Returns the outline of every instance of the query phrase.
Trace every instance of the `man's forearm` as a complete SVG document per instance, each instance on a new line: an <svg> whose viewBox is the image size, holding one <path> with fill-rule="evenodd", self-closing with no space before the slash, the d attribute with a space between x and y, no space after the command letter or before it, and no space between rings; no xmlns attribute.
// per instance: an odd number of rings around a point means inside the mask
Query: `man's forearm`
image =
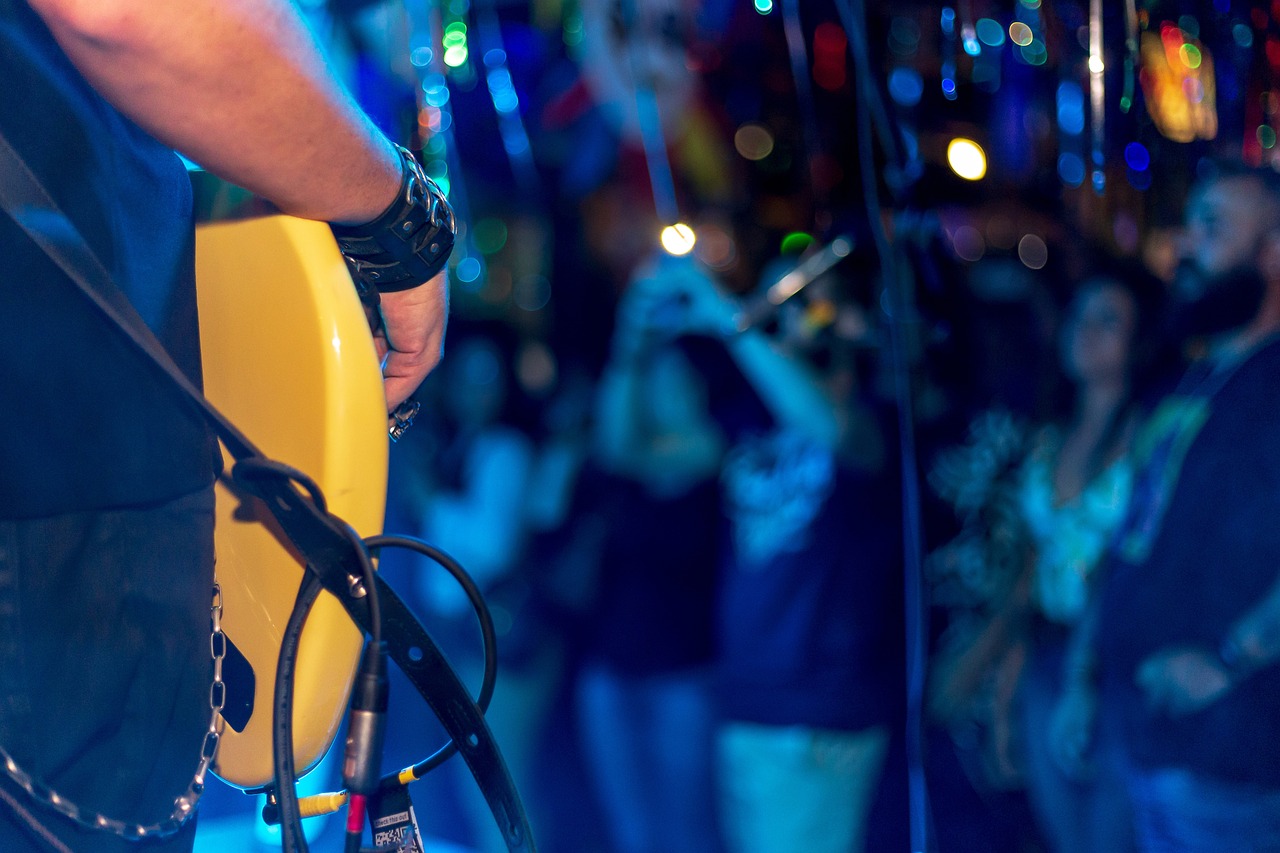
<svg viewBox="0 0 1280 853"><path fill-rule="evenodd" d="M288 213L318 219L361 223L374 218L390 204L400 184L400 165L392 148L330 74L309 31L288 0L30 0L78 68L114 106L162 141L216 174L262 195Z"/></svg>
<svg viewBox="0 0 1280 853"><path fill-rule="evenodd" d="M796 357L758 331L750 330L728 340L730 354L779 424L797 431L824 446L834 448L839 438L839 427L835 405L812 371Z"/></svg>

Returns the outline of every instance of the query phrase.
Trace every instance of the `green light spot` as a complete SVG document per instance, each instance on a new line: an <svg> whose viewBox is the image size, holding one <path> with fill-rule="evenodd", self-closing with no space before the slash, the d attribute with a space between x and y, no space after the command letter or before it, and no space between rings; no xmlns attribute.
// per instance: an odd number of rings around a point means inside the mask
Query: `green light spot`
<svg viewBox="0 0 1280 853"><path fill-rule="evenodd" d="M1259 142L1264 149L1270 149L1276 146L1277 136L1275 129L1267 125L1261 125L1257 131L1257 137Z"/></svg>
<svg viewBox="0 0 1280 853"><path fill-rule="evenodd" d="M1005 42L1005 34L1003 28L996 20L989 18L983 18L978 20L975 26L976 35L981 42L991 47L999 47Z"/></svg>
<svg viewBox="0 0 1280 853"><path fill-rule="evenodd" d="M786 235L782 240L780 249L782 254L800 254L806 249L814 243L814 237L808 233L802 232L793 232Z"/></svg>
<svg viewBox="0 0 1280 853"><path fill-rule="evenodd" d="M1202 63L1202 52L1194 45L1185 42L1179 49L1179 56L1184 65L1191 69L1196 69L1200 67Z"/></svg>
<svg viewBox="0 0 1280 853"><path fill-rule="evenodd" d="M473 225L473 236L476 247L484 254L491 255L501 251L506 244L508 237L508 229L506 225L501 219L491 217L482 219Z"/></svg>
<svg viewBox="0 0 1280 853"><path fill-rule="evenodd" d="M772 0L754 0L754 5L757 12L762 15L767 15L771 13L773 9L773 4Z"/></svg>
<svg viewBox="0 0 1280 853"><path fill-rule="evenodd" d="M468 50L465 44L454 45L447 48L444 55L444 63L450 67L457 68L466 64L468 57Z"/></svg>

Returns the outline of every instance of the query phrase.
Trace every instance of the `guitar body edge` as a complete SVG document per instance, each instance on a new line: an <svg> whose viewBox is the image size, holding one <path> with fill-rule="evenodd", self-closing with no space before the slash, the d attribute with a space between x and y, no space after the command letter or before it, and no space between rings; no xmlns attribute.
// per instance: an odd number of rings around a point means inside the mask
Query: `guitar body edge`
<svg viewBox="0 0 1280 853"><path fill-rule="evenodd" d="M365 537L382 531L388 456L384 391L366 317L327 225L285 216L272 217L202 225L197 230L197 281L206 396L270 457L298 468L317 481L332 511ZM228 700L214 773L235 787L256 788L271 782L271 695L281 638L301 581L303 566L276 534L269 515L252 500L236 494L224 479L217 484L216 559L223 600L222 624L231 648L224 668ZM294 743L297 766L305 772L319 761L332 743L341 724L363 637L331 594L323 592L302 633L295 684Z"/></svg>

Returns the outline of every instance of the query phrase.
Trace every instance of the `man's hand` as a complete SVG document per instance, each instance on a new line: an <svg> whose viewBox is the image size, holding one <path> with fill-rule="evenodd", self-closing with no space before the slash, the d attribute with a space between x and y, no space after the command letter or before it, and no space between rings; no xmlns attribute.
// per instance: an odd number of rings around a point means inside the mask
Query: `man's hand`
<svg viewBox="0 0 1280 853"><path fill-rule="evenodd" d="M1201 710L1216 701L1232 687L1233 681L1231 676L1212 655L1200 649L1181 647L1173 647L1156 652L1140 665L1134 680L1145 692L1149 708L1163 711L1174 717L1186 715Z"/></svg>
<svg viewBox="0 0 1280 853"><path fill-rule="evenodd" d="M383 373L388 411L392 411L411 395L440 360L448 313L448 289L446 272L442 272L427 283L412 289L382 294L380 309L382 323L374 338Z"/></svg>
<svg viewBox="0 0 1280 853"><path fill-rule="evenodd" d="M692 258L668 256L660 253L642 265L633 277L619 306L618 329L626 344L644 343L688 333L722 334L731 323L736 311L736 303L720 291L711 276Z"/></svg>

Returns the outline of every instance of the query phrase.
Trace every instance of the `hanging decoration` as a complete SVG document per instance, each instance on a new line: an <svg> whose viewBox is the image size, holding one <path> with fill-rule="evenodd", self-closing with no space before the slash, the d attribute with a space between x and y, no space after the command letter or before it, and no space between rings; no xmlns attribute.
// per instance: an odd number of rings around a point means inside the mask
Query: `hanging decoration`
<svg viewBox="0 0 1280 853"><path fill-rule="evenodd" d="M1256 166L1265 164L1274 165L1280 162L1280 149L1277 145L1277 116L1280 112L1280 6L1273 5L1269 10L1260 6L1253 8L1250 17L1251 28L1242 23L1233 28L1233 41L1243 51L1248 51L1255 58L1250 83L1246 88L1245 114L1242 154L1245 161Z"/></svg>
<svg viewBox="0 0 1280 853"><path fill-rule="evenodd" d="M1140 77L1148 112L1158 131L1169 140L1185 143L1197 140L1213 140L1217 135L1216 84L1212 57L1208 49L1179 24L1166 21L1161 24L1159 32L1146 31L1141 37L1142 70Z"/></svg>
<svg viewBox="0 0 1280 853"><path fill-rule="evenodd" d="M958 96L958 90L956 76L955 46L956 42L956 16L954 8L947 6L940 11L940 24L943 36L942 49L941 86L944 96L949 100L955 101Z"/></svg>
<svg viewBox="0 0 1280 853"><path fill-rule="evenodd" d="M660 132L671 137L679 132L697 96L698 79L689 62L688 12L679 0L582 0L580 8L584 34L581 61L584 82L609 125L630 142L642 142L652 119L661 121Z"/></svg>
<svg viewBox="0 0 1280 853"><path fill-rule="evenodd" d="M1122 113L1129 113L1134 103L1135 91L1135 80L1140 59L1139 40L1139 17L1135 0L1125 0L1125 22L1126 30L1123 91L1119 103Z"/></svg>
<svg viewBox="0 0 1280 853"><path fill-rule="evenodd" d="M1106 126L1104 61L1103 44L1102 0L1090 0L1089 51L1087 66L1089 74L1092 127L1092 171L1091 180L1095 192L1101 194L1105 188L1105 132Z"/></svg>
<svg viewBox="0 0 1280 853"><path fill-rule="evenodd" d="M472 233L467 224L471 219L456 146L453 141L453 124L450 88L446 72L454 73L475 82L467 45L465 17L469 9L469 0L452 0L444 10L424 1L406 4L410 25L410 59L419 79L419 117L418 140L424 170L446 194L458 215L460 227L451 261L454 277L466 289L475 291L484 285L484 256L476 250Z"/></svg>

